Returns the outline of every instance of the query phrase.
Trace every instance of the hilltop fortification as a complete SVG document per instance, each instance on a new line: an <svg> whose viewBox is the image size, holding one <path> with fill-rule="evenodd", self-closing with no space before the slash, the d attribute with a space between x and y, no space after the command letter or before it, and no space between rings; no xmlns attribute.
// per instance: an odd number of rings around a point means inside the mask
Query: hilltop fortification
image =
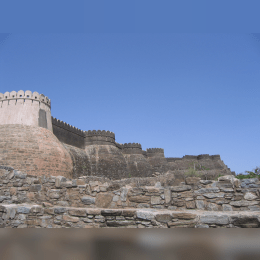
<svg viewBox="0 0 260 260"><path fill-rule="evenodd" d="M119 179L133 177L150 177L168 173L173 173L180 176L189 169L192 168L202 175L207 173L207 178L215 178L216 175L223 174L233 174L221 160L219 155L209 155L189 156L187 155L182 158L165 158L163 148L149 148L144 152L140 143L130 143L120 144L116 142L115 133L103 130L92 130L84 131L79 129L51 116L51 100L47 97L37 92L25 91L21 90L17 92L13 91L12 92L0 93L0 165L14 167L31 175L49 175L56 176L61 175L71 178L75 178L86 176L107 177L111 179Z"/></svg>

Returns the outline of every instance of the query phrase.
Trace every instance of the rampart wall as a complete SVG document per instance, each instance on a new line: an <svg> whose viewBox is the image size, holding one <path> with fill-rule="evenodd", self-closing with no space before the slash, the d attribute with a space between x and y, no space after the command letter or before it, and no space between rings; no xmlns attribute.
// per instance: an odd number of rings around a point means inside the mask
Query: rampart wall
<svg viewBox="0 0 260 260"><path fill-rule="evenodd" d="M52 117L53 132L55 136L59 139L60 142L67 144L83 149L85 148L85 136L84 131L81 130L64 122Z"/></svg>
<svg viewBox="0 0 260 260"><path fill-rule="evenodd" d="M1 227L121 227L161 227L260 227L260 198L259 194L260 184L259 179L246 179L240 181L233 176L221 176L218 181L205 180L195 177L187 177L184 183L175 186L173 174L151 178L136 178L113 181L106 178L90 177L81 177L77 179L70 179L60 176L31 176L9 167L0 166L0 214L2 218L0 222Z"/></svg>

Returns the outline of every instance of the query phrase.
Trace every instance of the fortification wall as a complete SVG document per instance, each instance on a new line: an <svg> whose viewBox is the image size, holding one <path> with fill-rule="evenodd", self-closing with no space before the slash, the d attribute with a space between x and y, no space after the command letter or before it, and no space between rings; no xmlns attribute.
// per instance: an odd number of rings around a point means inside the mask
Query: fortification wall
<svg viewBox="0 0 260 260"><path fill-rule="evenodd" d="M220 155L214 155L210 156L209 154L203 154L196 156L190 155L186 155L181 158L177 158L171 157L166 159L169 165L169 169L173 171L177 170L181 170L186 171L190 169L194 169L198 171L199 172L203 173L203 171L208 171L209 175L213 175L216 173L221 171L221 174L230 174L235 175L235 173L230 171L230 169L226 166L222 160L221 161Z"/></svg>
<svg viewBox="0 0 260 260"><path fill-rule="evenodd" d="M42 94L41 95L37 92L25 91L25 92L21 90L17 92L14 91L10 92L0 93L0 125L13 124L17 124L35 126L39 126L47 129L52 131L51 113L50 108L51 110L51 103L50 99Z"/></svg>
<svg viewBox="0 0 260 260"><path fill-rule="evenodd" d="M66 149L69 153L71 157L73 164L73 169L72 176L73 178L77 178L83 176L90 176L91 174L91 164L89 158L84 150L71 145L65 144L63 144Z"/></svg>
<svg viewBox="0 0 260 260"><path fill-rule="evenodd" d="M60 176L31 176L9 167L0 166L0 214L2 218L1 227L26 227L30 226L51 227L84 227L88 226L99 227L116 226L160 227L259 227L260 198L259 194L260 184L259 179L247 179L239 181L233 176L221 176L218 181L208 181L193 177L186 178L183 184L174 186L173 175L154 178L136 178L114 181L105 178L89 177L74 179L70 179Z"/></svg>
<svg viewBox="0 0 260 260"><path fill-rule="evenodd" d="M84 131L81 130L64 122L52 117L53 132L55 136L59 139L60 142L77 147L83 149L85 148L85 136Z"/></svg>
<svg viewBox="0 0 260 260"><path fill-rule="evenodd" d="M42 174L57 175L64 175L67 177L72 177L72 161L68 152L54 135L52 132L44 128L17 124L13 124L9 125L0 125L0 164L4 164L7 166L13 166L32 175Z"/></svg>
<svg viewBox="0 0 260 260"><path fill-rule="evenodd" d="M113 132L102 130L90 130L85 132L85 147L89 146L90 145L111 145L116 146L115 139L115 135Z"/></svg>
<svg viewBox="0 0 260 260"><path fill-rule="evenodd" d="M153 174L153 169L152 167L145 156L143 155L142 150L141 144L137 143L126 143L122 145L122 151L124 156L126 160L127 166L129 172L129 176L134 177L151 177Z"/></svg>
<svg viewBox="0 0 260 260"><path fill-rule="evenodd" d="M153 168L154 173L165 173L169 170L169 166L167 161L164 155L164 149L160 148L149 148L146 150L146 154L148 161Z"/></svg>
<svg viewBox="0 0 260 260"><path fill-rule="evenodd" d="M104 177L108 177L112 179L118 179L125 178L129 176L129 174L127 166L126 161L120 149L114 145L110 145L106 144L107 145L88 145L85 147L85 151L90 162L91 175L94 176Z"/></svg>

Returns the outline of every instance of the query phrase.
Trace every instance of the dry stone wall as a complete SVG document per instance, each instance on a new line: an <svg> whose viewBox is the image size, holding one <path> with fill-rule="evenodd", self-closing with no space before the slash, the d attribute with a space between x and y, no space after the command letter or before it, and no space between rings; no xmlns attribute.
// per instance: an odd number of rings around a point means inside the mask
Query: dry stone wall
<svg viewBox="0 0 260 260"><path fill-rule="evenodd" d="M208 181L195 177L188 177L182 185L174 185L174 176L168 176L153 178L136 178L117 181L112 181L106 178L90 177L70 179L60 176L34 176L25 174L10 167L0 166L0 227L17 227L21 228L32 227L58 228L63 227L78 227L82 228L91 227L95 228L108 227L153 228L193 227L197 228L218 227L241 227L254 228L260 226L260 199L259 195L260 183L258 179L247 179L240 181L232 176L221 176L218 181Z"/></svg>
<svg viewBox="0 0 260 260"><path fill-rule="evenodd" d="M23 203L35 203L40 205L43 203L53 206L100 208L147 208L177 210L196 209L210 211L260 211L260 199L259 195L260 183L258 179L248 179L240 181L232 176L224 176L219 178L219 181L203 180L197 177L188 177L185 182L179 185L175 185L174 176L170 174L165 176L145 178L134 178L112 181L108 178L90 177L81 177L77 179L69 179L62 176L36 176L30 175L8 168L1 167L1 173L0 202L4 204Z"/></svg>

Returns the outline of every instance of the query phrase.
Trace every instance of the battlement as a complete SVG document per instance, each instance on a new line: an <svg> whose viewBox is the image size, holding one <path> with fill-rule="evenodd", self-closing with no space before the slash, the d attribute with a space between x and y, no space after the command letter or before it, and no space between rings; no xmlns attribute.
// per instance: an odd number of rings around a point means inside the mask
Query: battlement
<svg viewBox="0 0 260 260"><path fill-rule="evenodd" d="M146 151L147 157L151 157L156 156L164 157L164 149L162 148L147 148Z"/></svg>
<svg viewBox="0 0 260 260"><path fill-rule="evenodd" d="M32 103L35 101L37 101L46 104L50 109L51 105L51 100L46 96L37 92L25 91L21 90L17 92L15 91L14 91L2 93L0 93L0 104L4 102L6 104L13 104L20 103L18 104L27 103ZM9 102L11 101L16 101L14 102Z"/></svg>
<svg viewBox="0 0 260 260"><path fill-rule="evenodd" d="M121 151L125 154L142 154L142 147L140 143L126 143L122 145L123 150Z"/></svg>
<svg viewBox="0 0 260 260"><path fill-rule="evenodd" d="M140 143L124 143L123 145L123 149L128 149L129 148L134 149L132 148L142 149L142 147Z"/></svg>
<svg viewBox="0 0 260 260"><path fill-rule="evenodd" d="M56 126L64 129L68 131L81 136L84 137L85 135L84 131L81 130L62 121L56 118L52 117L52 124Z"/></svg>
<svg viewBox="0 0 260 260"><path fill-rule="evenodd" d="M100 130L90 130L84 132L85 134L85 145L116 145L115 142L115 135L114 133L110 131Z"/></svg>
<svg viewBox="0 0 260 260"><path fill-rule="evenodd" d="M100 130L87 130L89 131L85 131L85 136L87 137L91 137L100 136L114 138L115 140L115 135L114 133L110 131Z"/></svg>
<svg viewBox="0 0 260 260"><path fill-rule="evenodd" d="M182 157L170 157L166 158L168 162L173 162L185 159L186 160L200 160L207 159L216 160L214 161L220 160L220 155L212 155L206 154L202 154L200 155L186 155Z"/></svg>
<svg viewBox="0 0 260 260"><path fill-rule="evenodd" d="M164 149L162 148L148 148L146 149L147 153L163 153L164 155Z"/></svg>

